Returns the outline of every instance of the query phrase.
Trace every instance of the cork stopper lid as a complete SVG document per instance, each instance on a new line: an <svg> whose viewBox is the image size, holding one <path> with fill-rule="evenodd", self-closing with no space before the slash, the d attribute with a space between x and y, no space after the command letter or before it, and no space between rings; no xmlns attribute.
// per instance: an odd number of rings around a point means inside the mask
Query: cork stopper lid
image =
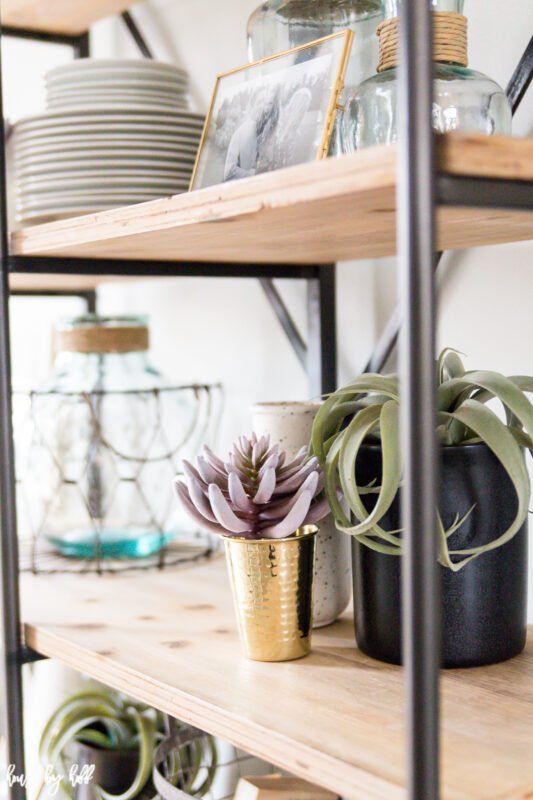
<svg viewBox="0 0 533 800"><path fill-rule="evenodd" d="M84 320L82 324L75 323L57 332L56 346L58 351L88 354L92 353L101 354L115 354L145 351L149 349L149 333L147 325L135 323L132 319L100 319L96 318L92 320Z"/></svg>

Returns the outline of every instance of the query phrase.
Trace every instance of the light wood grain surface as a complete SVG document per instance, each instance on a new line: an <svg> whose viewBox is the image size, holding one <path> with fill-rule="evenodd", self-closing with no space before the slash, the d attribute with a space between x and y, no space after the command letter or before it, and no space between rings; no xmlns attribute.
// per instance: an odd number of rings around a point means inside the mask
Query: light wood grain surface
<svg viewBox="0 0 533 800"><path fill-rule="evenodd" d="M371 660L356 651L350 617L314 634L312 655L302 661L282 664L262 664L244 660L239 647L224 560L217 558L201 565L131 576L22 576L24 634L28 645L133 696L219 736L290 771L353 800L401 800L404 796L404 725L403 675L400 669ZM443 675L443 800L530 800L533 796L533 634L524 654L511 662L483 669L448 672Z"/></svg>
<svg viewBox="0 0 533 800"><path fill-rule="evenodd" d="M139 0L1 0L0 9L2 25L40 31L69 34L79 34L87 31L91 24L108 16L120 13L133 5Z"/></svg>
<svg viewBox="0 0 533 800"><path fill-rule="evenodd" d="M23 229L12 235L12 247L14 254L213 261L289 263L321 263L392 255L396 249L396 147L369 148L339 159L328 159L147 203ZM533 180L533 140L527 140L455 134L439 137L439 170L446 173ZM533 238L533 213L481 209L443 208L438 211L438 249L457 249Z"/></svg>

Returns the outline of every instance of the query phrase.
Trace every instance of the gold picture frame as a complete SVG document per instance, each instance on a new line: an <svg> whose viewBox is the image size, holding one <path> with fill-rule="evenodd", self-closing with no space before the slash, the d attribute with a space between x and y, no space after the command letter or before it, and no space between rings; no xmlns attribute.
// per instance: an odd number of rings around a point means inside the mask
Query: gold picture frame
<svg viewBox="0 0 533 800"><path fill-rule="evenodd" d="M234 69L217 76L197 155L189 189L190 191L291 165L324 158L328 153L353 40L353 31L346 30ZM274 134L280 139L283 113L285 117L285 138L294 154L289 157L283 149L283 141L273 142ZM307 138L291 136L295 125L300 129L306 121L308 131ZM307 50L309 58L301 58ZM247 103L246 114L242 103ZM277 159L272 153L277 148ZM234 80L242 75L243 81Z"/></svg>

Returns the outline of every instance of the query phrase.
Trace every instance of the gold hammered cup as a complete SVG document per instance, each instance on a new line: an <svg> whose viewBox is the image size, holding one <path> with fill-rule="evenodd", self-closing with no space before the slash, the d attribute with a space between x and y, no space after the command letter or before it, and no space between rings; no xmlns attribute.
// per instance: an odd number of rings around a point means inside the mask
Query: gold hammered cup
<svg viewBox="0 0 533 800"><path fill-rule="evenodd" d="M313 583L317 527L311 525L300 528L290 537L279 540L249 540L232 537L224 537L226 554L241 642L245 654L249 659L268 662L285 661L302 658L310 652L311 647Z"/></svg>

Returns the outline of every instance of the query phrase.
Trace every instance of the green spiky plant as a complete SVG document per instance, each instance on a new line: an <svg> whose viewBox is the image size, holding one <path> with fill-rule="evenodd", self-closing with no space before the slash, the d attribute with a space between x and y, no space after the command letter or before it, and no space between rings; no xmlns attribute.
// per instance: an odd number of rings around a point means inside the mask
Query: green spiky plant
<svg viewBox="0 0 533 800"><path fill-rule="evenodd" d="M386 531L379 525L396 497L401 483L401 464L399 442L399 388L397 375L363 374L327 398L316 417L313 429L311 448L324 472L325 489L338 529L353 536L361 543L381 553L398 556L402 554L401 531ZM437 395L438 415L436 432L440 446L465 445L484 442L494 454L510 477L518 498L517 515L508 529L487 545L461 550L450 550L449 539L461 526L473 510L461 518L457 515L452 526L446 530L438 514L439 563L456 572L472 560L505 544L519 531L527 517L531 493L530 481L525 461L524 448L533 453L533 406L525 393L533 391L533 377L516 376L508 378L491 371L466 371L457 351L448 348L442 352L437 362L438 382ZM382 449L382 486L357 486L355 466L361 446L369 443L380 444ZM505 411L505 423L486 404L495 398ZM370 492L378 497L371 513L366 510L362 497ZM343 494L354 518L346 513L340 498Z"/></svg>
<svg viewBox="0 0 533 800"><path fill-rule="evenodd" d="M62 776L61 787L65 795L73 800L75 791L68 779L69 771L69 746L75 742L106 751L138 751L139 761L136 774L129 788L121 795L113 795L98 786L94 786L101 800L133 800L147 785L152 773L155 746L165 737L164 715L150 707L133 701L119 693L102 689L90 689L75 694L63 702L52 715L44 728L39 745L39 758L44 768L51 766L56 775ZM198 740L183 747L179 754L180 769L173 782L186 792L201 797L207 793L211 786L218 761L216 746L212 737L205 737L205 742ZM209 749L208 759L211 769L202 768L206 761L205 747ZM170 774L174 774L177 770L171 769Z"/></svg>

